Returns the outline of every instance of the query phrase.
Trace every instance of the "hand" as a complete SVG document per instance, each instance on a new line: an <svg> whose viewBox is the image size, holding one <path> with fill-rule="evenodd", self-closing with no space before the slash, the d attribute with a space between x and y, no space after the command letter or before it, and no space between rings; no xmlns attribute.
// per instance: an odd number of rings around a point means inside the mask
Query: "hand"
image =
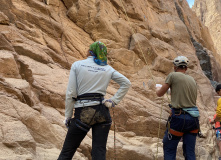
<svg viewBox="0 0 221 160"><path fill-rule="evenodd" d="M215 120L213 120L209 119L210 124L214 124L215 122Z"/></svg>
<svg viewBox="0 0 221 160"><path fill-rule="evenodd" d="M66 118L65 116L64 124L65 124L67 128L69 128L71 117Z"/></svg>
<svg viewBox="0 0 221 160"><path fill-rule="evenodd" d="M110 99L105 99L102 101L102 105L103 104L107 107L109 108L114 107L115 107L115 103Z"/></svg>

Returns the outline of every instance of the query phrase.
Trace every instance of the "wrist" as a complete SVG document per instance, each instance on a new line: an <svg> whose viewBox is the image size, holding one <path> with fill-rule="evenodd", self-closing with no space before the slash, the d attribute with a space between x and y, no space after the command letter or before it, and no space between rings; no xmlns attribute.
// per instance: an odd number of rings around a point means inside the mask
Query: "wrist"
<svg viewBox="0 0 221 160"><path fill-rule="evenodd" d="M69 120L70 119L72 118L70 117L65 117L65 121Z"/></svg>

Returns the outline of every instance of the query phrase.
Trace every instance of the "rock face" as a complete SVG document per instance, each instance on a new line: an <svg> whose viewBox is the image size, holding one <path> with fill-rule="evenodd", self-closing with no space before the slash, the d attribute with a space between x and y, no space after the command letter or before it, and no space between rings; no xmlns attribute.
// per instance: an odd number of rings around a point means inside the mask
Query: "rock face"
<svg viewBox="0 0 221 160"><path fill-rule="evenodd" d="M197 139L196 152L197 159L203 160L214 159L218 154L214 142L214 134L207 119L213 116L217 98L212 85L221 81L221 67L220 67L217 41L213 41L208 30L189 7L186 0L153 0L149 1L143 0L133 0L123 1L111 0L107 1L97 0L55 0L51 1L33 0L1 0L0 11L0 120L0 159L13 160L17 159L48 160L57 159L65 137L67 130L63 124L65 92L68 80L70 67L73 62L86 58L86 53L91 43L99 40L105 43L109 51L108 63L131 80L132 86L124 99L114 110L114 117L116 136L116 148L117 159L138 160L151 160L155 158L163 159L162 140L169 111L168 105L170 97L158 98L155 93L155 83L163 83L168 73L172 71L172 60L179 55L184 55L190 59L190 68L187 73L194 77L198 85L198 95L197 104L201 115L200 119L201 129L206 139ZM91 149L91 132L89 132L73 159L82 160L91 159L90 153ZM114 126L112 126L108 140L107 149L107 159L114 159ZM118 85L111 81L106 97L110 97L117 91ZM182 160L182 142L180 142L177 154L177 159ZM206 0L201 3L206 3Z"/></svg>
<svg viewBox="0 0 221 160"><path fill-rule="evenodd" d="M217 0L195 0L192 10L196 13L197 16L201 21L204 25L208 27L211 37L214 43L214 46L217 51L218 54L220 55L221 53L221 24L220 26L221 18L221 1ZM221 56L219 56L215 57L218 59L219 63L221 62L220 57Z"/></svg>

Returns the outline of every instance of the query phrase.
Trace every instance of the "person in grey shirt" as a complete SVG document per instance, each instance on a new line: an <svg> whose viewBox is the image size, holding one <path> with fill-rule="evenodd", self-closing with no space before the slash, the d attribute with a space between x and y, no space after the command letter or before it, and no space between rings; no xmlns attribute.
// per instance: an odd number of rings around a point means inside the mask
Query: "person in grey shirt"
<svg viewBox="0 0 221 160"><path fill-rule="evenodd" d="M105 45L101 42L97 41L90 45L87 56L87 59L78 61L72 64L70 72L69 80L66 93L65 112L65 124L68 128L68 130L61 153L60 154L58 160L71 160L80 144L86 135L88 131L92 128L92 149L91 153L92 157L92 160L106 160L106 147L107 139L111 125L112 120L110 115L109 108L113 107L119 103L123 98L126 94L129 89L131 84L129 80L123 75L117 71L107 64L107 49ZM109 99L104 99L108 85L111 79L119 84L120 86L117 92ZM74 117L72 119L73 114L73 109L75 110Z"/></svg>

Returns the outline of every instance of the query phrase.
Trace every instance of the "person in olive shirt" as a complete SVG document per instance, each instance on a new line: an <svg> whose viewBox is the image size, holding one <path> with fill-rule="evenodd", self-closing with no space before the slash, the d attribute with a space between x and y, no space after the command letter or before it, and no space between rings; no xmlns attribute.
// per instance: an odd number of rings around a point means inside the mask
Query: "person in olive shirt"
<svg viewBox="0 0 221 160"><path fill-rule="evenodd" d="M171 89L171 114L168 119L167 126L163 140L164 160L176 160L176 154L178 143L183 136L183 153L186 160L195 160L195 151L196 137L199 130L199 122L198 118L199 116L199 112L196 106L197 92L197 85L194 79L190 76L185 73L187 69L189 61L186 57L182 56L178 56L178 57L174 59L173 64L174 62L174 72L170 73L166 78L165 82L160 89L156 91L157 96L161 97L166 93L169 88Z"/></svg>

